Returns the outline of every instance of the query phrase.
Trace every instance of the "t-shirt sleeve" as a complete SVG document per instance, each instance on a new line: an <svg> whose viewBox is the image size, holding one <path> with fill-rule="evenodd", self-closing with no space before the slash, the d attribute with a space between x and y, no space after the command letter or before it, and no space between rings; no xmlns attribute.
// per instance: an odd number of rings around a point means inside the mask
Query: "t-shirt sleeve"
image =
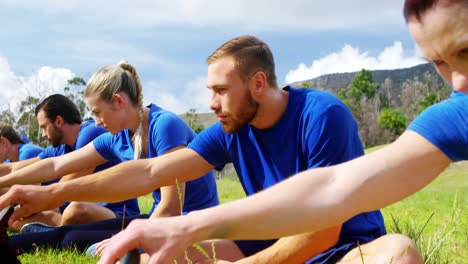
<svg viewBox="0 0 468 264"><path fill-rule="evenodd" d="M452 161L468 160L468 96L457 96L432 106L424 111L409 125L408 129L417 133L425 138L447 155Z"/></svg>
<svg viewBox="0 0 468 264"><path fill-rule="evenodd" d="M39 154L39 158L42 159L44 159L52 157L56 157L62 155L64 152L64 145L60 145L62 146L56 147L50 146L45 149Z"/></svg>
<svg viewBox="0 0 468 264"><path fill-rule="evenodd" d="M96 150L104 159L108 160L112 160L116 157L115 156L112 150L114 136L112 134L108 133L104 133L96 138L92 141L94 146Z"/></svg>
<svg viewBox="0 0 468 264"><path fill-rule="evenodd" d="M26 143L22 148L24 148L20 153L19 158L20 162L22 160L26 160L28 159L37 157L41 152L42 154L43 149L39 147L31 145L32 146L28 146Z"/></svg>
<svg viewBox="0 0 468 264"><path fill-rule="evenodd" d="M75 145L75 149L79 149L86 145L90 142L92 141L99 136L105 133L108 133L107 130L102 127L97 126L93 124L90 124L89 126L83 127L78 136L77 141Z"/></svg>
<svg viewBox="0 0 468 264"><path fill-rule="evenodd" d="M190 141L193 137L194 133L191 129L183 120L171 113L166 113L158 117L155 122L151 124L152 128L151 130L150 128L152 141L152 147L157 155L160 156L164 154L172 149L176 147L183 146L187 146Z"/></svg>
<svg viewBox="0 0 468 264"><path fill-rule="evenodd" d="M231 162L228 152L225 134L219 122L212 125L199 133L195 138L188 146L188 147L196 152L201 156L209 163L214 166L218 170L222 170L224 165Z"/></svg>
<svg viewBox="0 0 468 264"><path fill-rule="evenodd" d="M303 140L305 143L304 150L304 155L307 159L308 168L323 167L341 163L357 157L363 154L363 148L358 134L357 125L350 111L344 105L338 104L334 104L326 107L322 113L309 113L304 127Z"/></svg>

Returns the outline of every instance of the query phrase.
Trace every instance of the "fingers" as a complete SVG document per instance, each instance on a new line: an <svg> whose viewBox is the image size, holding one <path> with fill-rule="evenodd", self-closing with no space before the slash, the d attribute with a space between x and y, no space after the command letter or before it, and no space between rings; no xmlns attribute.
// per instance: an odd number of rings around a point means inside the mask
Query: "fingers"
<svg viewBox="0 0 468 264"><path fill-rule="evenodd" d="M14 187L16 186L13 186L8 192L0 196L0 210L5 208L15 203L16 199L13 193Z"/></svg>
<svg viewBox="0 0 468 264"><path fill-rule="evenodd" d="M103 251L100 259L98 263L103 264L114 264L116 260L125 255L129 251L138 247L138 241L136 237L126 230L120 232L109 240L108 244L105 247Z"/></svg>
<svg viewBox="0 0 468 264"><path fill-rule="evenodd" d="M110 239L106 239L102 241L97 244L96 249L96 254L99 256L101 256L104 250L108 244Z"/></svg>

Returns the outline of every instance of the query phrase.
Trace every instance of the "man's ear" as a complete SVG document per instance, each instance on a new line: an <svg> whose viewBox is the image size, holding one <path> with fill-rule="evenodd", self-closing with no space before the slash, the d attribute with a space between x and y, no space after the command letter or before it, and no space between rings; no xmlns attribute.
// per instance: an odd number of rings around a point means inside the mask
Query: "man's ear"
<svg viewBox="0 0 468 264"><path fill-rule="evenodd" d="M63 126L65 122L62 116L58 115L55 120L54 125L55 123L55 126L59 127L59 128Z"/></svg>
<svg viewBox="0 0 468 264"><path fill-rule="evenodd" d="M267 80L266 74L260 70L253 75L249 81L252 89L252 94L256 97L261 96L264 92L268 85Z"/></svg>

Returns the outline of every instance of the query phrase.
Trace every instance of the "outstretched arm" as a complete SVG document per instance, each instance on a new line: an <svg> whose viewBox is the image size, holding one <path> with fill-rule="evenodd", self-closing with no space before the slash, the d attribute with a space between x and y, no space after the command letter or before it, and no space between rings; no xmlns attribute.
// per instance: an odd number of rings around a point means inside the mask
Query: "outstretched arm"
<svg viewBox="0 0 468 264"><path fill-rule="evenodd" d="M40 159L39 157L35 157L35 158L28 159L16 162L15 162L0 164L0 176L3 176L8 174L16 170L18 170L29 165L34 163L41 160Z"/></svg>
<svg viewBox="0 0 468 264"><path fill-rule="evenodd" d="M292 264L297 263L304 263L312 257L321 253L335 245L338 241L341 229L341 225L333 227L314 233L307 233L280 238L275 244L251 256L235 262L237 264L262 263L288 263Z"/></svg>
<svg viewBox="0 0 468 264"><path fill-rule="evenodd" d="M351 217L359 213L378 209L400 200L418 191L428 184L442 172L452 161L435 146L417 133L408 130L395 142L377 151L348 162L335 166L305 171L270 189L241 201L230 204L228 208L212 210L208 209L204 215L210 219L216 218L213 214L220 214L215 210L222 210L225 216L219 225L214 225L211 235L234 239L243 238L264 238L279 237L296 233L315 231L344 222ZM275 215L275 221L267 221L271 215ZM197 218L204 216L200 213ZM246 225L240 226L241 221Z"/></svg>
<svg viewBox="0 0 468 264"><path fill-rule="evenodd" d="M0 178L0 187L9 187L15 184L36 184L50 181L71 173L93 168L107 161L97 152L92 143L90 143L82 148L61 156L43 159L32 164L24 167Z"/></svg>
<svg viewBox="0 0 468 264"><path fill-rule="evenodd" d="M176 181L183 182L201 177L214 167L208 163L192 149L184 148L159 157L151 159L128 161L100 172L79 178L46 186L14 186L0 198L0 209L17 202L22 205L9 220L13 221L19 218L28 216L36 212L54 208L66 201L86 201L97 202L101 201L116 202L148 193L162 186L175 185Z"/></svg>
<svg viewBox="0 0 468 264"><path fill-rule="evenodd" d="M148 252L152 253L152 258L160 263L173 258L194 242L214 238L237 239L268 239L306 232L312 232L345 222L349 218L359 213L378 209L402 199L416 192L428 184L442 172L451 162L447 156L423 137L412 131L406 131L397 141L379 150L351 161L335 166L305 171L285 181L255 195L216 207L190 213L186 216L153 220L147 224L131 225L128 231L125 230L114 237L102 257L101 263L112 263L117 258L135 246L143 247ZM137 230L143 227L147 228L141 232Z"/></svg>

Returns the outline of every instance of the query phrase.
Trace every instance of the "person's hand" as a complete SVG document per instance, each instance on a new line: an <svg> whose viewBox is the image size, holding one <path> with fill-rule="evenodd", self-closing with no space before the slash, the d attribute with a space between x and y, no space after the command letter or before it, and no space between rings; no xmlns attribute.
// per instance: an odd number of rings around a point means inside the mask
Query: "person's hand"
<svg viewBox="0 0 468 264"><path fill-rule="evenodd" d="M104 250L109 243L110 241L110 239L106 239L102 241L98 243L97 242L96 249L96 254L97 256L101 256Z"/></svg>
<svg viewBox="0 0 468 264"><path fill-rule="evenodd" d="M192 238L188 228L184 228L184 216L177 217L172 217L156 219L147 219L143 220L139 219L134 220L129 224L127 228L111 238L104 250L99 261L102 264L112 264L121 257L133 249L137 248L141 248L150 255L149 264L167 263L171 263L173 259L183 254L184 250L192 244Z"/></svg>
<svg viewBox="0 0 468 264"><path fill-rule="evenodd" d="M232 262L224 260L218 260L217 259L216 264L234 264L238 262ZM196 264L212 264L211 260L205 259L207 260L201 260L194 263Z"/></svg>
<svg viewBox="0 0 468 264"><path fill-rule="evenodd" d="M13 224L16 220L30 216L35 213L56 208L60 206L61 203L54 200L53 194L49 190L48 186L24 185L13 185L7 193L3 194L0 198L0 210L10 205L15 204L19 204L15 207L15 211L8 221L9 225Z"/></svg>

